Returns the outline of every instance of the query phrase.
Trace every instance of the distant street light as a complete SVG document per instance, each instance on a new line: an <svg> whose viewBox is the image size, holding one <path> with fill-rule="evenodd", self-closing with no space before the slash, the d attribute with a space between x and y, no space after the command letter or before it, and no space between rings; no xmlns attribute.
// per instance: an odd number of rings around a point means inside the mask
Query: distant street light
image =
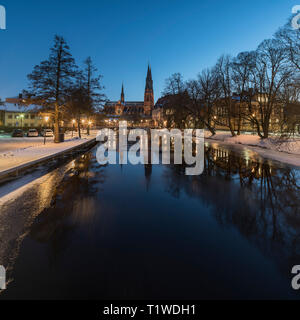
<svg viewBox="0 0 300 320"><path fill-rule="evenodd" d="M23 114L20 116L21 120L21 128L23 128L23 123L24 115Z"/></svg>

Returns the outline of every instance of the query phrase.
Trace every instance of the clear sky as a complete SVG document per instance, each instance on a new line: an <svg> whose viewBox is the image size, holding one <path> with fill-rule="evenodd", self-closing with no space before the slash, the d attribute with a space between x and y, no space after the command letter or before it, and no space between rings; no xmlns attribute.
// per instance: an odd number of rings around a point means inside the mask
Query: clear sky
<svg viewBox="0 0 300 320"><path fill-rule="evenodd" d="M57 0L46 1L36 0L0 0L0 4L6 6L7 16L7 31L0 30L0 97L4 99L11 96L15 96L27 86L27 74L31 72L34 65L47 58L55 33L65 37L78 64L82 62L87 56L91 56L104 78L105 92L109 100L119 99L122 81L124 83L126 100L143 100L147 65L149 61L152 68L156 100L160 95L166 78L176 72L181 72L185 79L193 78L204 68L212 66L223 52L234 55L242 51L255 49L261 41L272 36L275 31L286 22L291 13L292 7L300 2L287 0L222 0L122 0L87 0L83 1Z"/></svg>

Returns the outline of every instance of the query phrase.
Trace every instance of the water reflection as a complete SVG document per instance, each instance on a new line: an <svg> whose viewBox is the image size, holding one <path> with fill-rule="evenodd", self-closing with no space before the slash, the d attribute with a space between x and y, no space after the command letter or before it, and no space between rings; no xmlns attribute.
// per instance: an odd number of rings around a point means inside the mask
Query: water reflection
<svg viewBox="0 0 300 320"><path fill-rule="evenodd" d="M0 206L0 259L1 265L5 266L7 273L7 278L9 282L13 280L13 271L14 265L19 253L19 249L23 240L27 235L33 223L42 210L50 206L53 197L56 189L61 181L65 173L70 169L70 165L66 165L55 170L30 183L25 187L20 188L13 197L9 195L4 196L6 200Z"/></svg>
<svg viewBox="0 0 300 320"><path fill-rule="evenodd" d="M261 251L275 260L282 272L288 277L293 265L299 264L300 260L300 202L299 169L277 165L269 161L257 162L257 158L252 156L250 151L244 151L242 156L226 148L215 145L207 145L205 149L205 166L204 175L197 177L185 177L183 167L171 166L165 172L165 182L167 186L167 190L174 198L179 198L184 192L193 198L197 198L212 208L213 215L220 225L230 227L235 226L242 235L258 246Z"/></svg>
<svg viewBox="0 0 300 320"><path fill-rule="evenodd" d="M88 228L92 234L94 229L95 221L95 215L98 209L96 204L97 194L101 192L103 184L105 180L104 167L97 165L95 157L90 151L74 160L72 167L65 176L56 191L51 207L37 218L32 228L30 235L32 238L42 243L50 243L52 250L53 257L57 258L59 252L63 253L65 244L68 240L68 233L73 232L79 226L83 225ZM98 171L91 171L95 169Z"/></svg>
<svg viewBox="0 0 300 320"><path fill-rule="evenodd" d="M295 293L290 290L290 266L300 263L299 170L260 159L256 154L246 149L239 153L225 147L207 144L205 150L205 165L203 176L185 176L185 166L173 165L99 165L96 160L96 149L82 155L53 173L15 201L6 206L7 217L12 214L13 220L1 220L5 229L0 228L0 258L5 257L1 244L6 243L6 253L11 252L8 243L13 244L14 254L7 255L5 262L11 266L11 278L15 279L4 293L2 298L77 298L110 299L254 298L295 297ZM12 213L21 207L23 219Z"/></svg>

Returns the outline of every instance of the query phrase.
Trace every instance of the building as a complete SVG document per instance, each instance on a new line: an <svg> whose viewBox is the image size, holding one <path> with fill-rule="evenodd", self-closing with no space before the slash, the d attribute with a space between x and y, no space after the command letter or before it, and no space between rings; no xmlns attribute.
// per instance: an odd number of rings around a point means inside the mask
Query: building
<svg viewBox="0 0 300 320"><path fill-rule="evenodd" d="M215 102L212 112L213 117L213 121L215 124L216 129L228 129L230 120L233 129L237 130L240 124L242 131L256 131L256 122L261 123L261 110L265 111L268 106L268 96L265 94L256 92L250 89L249 91L245 91L243 95L233 94L231 98L227 99L222 98ZM273 106L270 116L270 127L273 132L279 131L284 122L284 109L280 101Z"/></svg>
<svg viewBox="0 0 300 320"><path fill-rule="evenodd" d="M128 118L132 117L137 116L145 118L151 118L152 113L154 106L154 92L153 87L152 72L150 66L148 66L148 70L147 74L145 92L144 97L144 101L125 101L124 85L122 85L121 95L121 99L118 101L110 101L105 104L104 109L105 114L109 117L116 117L118 118L123 117Z"/></svg>
<svg viewBox="0 0 300 320"><path fill-rule="evenodd" d="M285 123L290 132L295 133L300 133L300 104L299 102L297 102L292 103L288 103L284 111L284 115Z"/></svg>
<svg viewBox="0 0 300 320"><path fill-rule="evenodd" d="M52 127L52 118L51 114L39 111L40 107L35 105L31 105L29 106L25 105L26 101L22 97L20 94L19 97L11 98L7 98L5 104L0 107L0 126L8 128L35 128Z"/></svg>
<svg viewBox="0 0 300 320"><path fill-rule="evenodd" d="M43 122L41 115L36 111L34 107L21 107L8 104L4 104L6 105L1 106L0 115L0 126L4 127L19 128L36 128L41 126Z"/></svg>
<svg viewBox="0 0 300 320"><path fill-rule="evenodd" d="M165 126L167 119L167 115L169 111L168 109L169 103L169 96L165 96L160 98L159 98L153 109L152 113L152 117L153 123L155 127L160 127Z"/></svg>

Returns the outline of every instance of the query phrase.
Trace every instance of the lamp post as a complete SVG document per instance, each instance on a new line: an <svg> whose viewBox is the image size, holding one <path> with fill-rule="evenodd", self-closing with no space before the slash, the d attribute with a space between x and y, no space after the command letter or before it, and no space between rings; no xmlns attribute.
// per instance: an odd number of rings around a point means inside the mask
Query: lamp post
<svg viewBox="0 0 300 320"><path fill-rule="evenodd" d="M24 115L22 114L20 115L21 121L21 128L23 128L23 123Z"/></svg>

